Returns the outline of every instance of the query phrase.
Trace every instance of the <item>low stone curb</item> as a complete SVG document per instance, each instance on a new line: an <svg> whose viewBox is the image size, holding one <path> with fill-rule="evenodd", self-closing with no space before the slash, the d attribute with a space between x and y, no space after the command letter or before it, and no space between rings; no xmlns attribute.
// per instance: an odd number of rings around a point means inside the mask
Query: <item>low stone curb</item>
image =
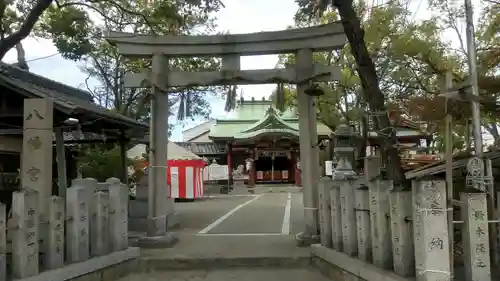
<svg viewBox="0 0 500 281"><path fill-rule="evenodd" d="M248 267L271 268L281 267L282 268L289 268L306 267L311 264L311 257L242 257L220 258L148 258L144 257L139 259L139 264L138 269L143 272L154 271L179 270L188 270L219 269L239 267Z"/></svg>

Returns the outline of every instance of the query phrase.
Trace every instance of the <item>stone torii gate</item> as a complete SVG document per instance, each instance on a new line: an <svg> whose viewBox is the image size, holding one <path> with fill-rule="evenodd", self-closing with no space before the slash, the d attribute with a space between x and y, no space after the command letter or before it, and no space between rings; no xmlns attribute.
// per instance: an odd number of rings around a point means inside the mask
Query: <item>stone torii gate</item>
<svg viewBox="0 0 500 281"><path fill-rule="evenodd" d="M318 234L317 194L319 175L319 157L317 145L316 108L315 97L305 94L313 81L334 81L340 78L340 67L320 65L313 63L313 52L341 49L347 42L341 23L337 22L319 26L271 32L229 35L171 36L150 36L116 32L109 32L108 41L118 47L119 53L126 57L137 58L152 58L152 69L142 73L127 73L124 80L125 87L141 88L152 87L154 97L151 102L150 150L148 205L148 237L157 239L166 235L166 217L173 212L173 201L167 198L166 173L168 113L168 87L212 86L218 85L273 84L280 83L297 84L299 111L300 150L304 193L303 199L306 224L304 231L298 238L303 241ZM296 57L296 65L283 69L240 70L240 56L279 54L294 53ZM179 72L169 67L169 59L177 57L204 57L222 57L222 70L211 72Z"/></svg>

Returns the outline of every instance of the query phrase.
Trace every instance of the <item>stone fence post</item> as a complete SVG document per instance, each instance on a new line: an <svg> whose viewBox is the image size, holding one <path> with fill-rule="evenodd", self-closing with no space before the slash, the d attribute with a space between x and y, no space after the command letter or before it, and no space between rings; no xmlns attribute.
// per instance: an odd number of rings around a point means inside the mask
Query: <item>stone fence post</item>
<svg viewBox="0 0 500 281"><path fill-rule="evenodd" d="M88 192L85 188L85 186L80 185L76 185L71 187L67 190L66 205L67 218L66 223L66 257L69 262L77 262L87 260L90 256L89 232L90 228L89 223L89 209Z"/></svg>
<svg viewBox="0 0 500 281"><path fill-rule="evenodd" d="M358 245L358 254L359 258L365 261L372 261L372 246L370 228L370 220L369 197L369 192L368 188L364 179L360 179L358 186L355 191L355 198L357 231Z"/></svg>
<svg viewBox="0 0 500 281"><path fill-rule="evenodd" d="M2 281L6 280L7 274L7 209L5 204L0 203L0 280Z"/></svg>
<svg viewBox="0 0 500 281"><path fill-rule="evenodd" d="M328 177L324 177L320 179L318 192L319 198L319 211L320 233L320 240L322 245L328 248L332 248L332 222L331 211L330 190L333 185L333 180Z"/></svg>
<svg viewBox="0 0 500 281"><path fill-rule="evenodd" d="M109 207L110 237L111 251L118 251L128 248L128 188L121 183L118 179L111 178L106 181L109 183Z"/></svg>
<svg viewBox="0 0 500 281"><path fill-rule="evenodd" d="M392 252L391 227L390 220L390 208L389 195L393 185L392 181L386 180L378 179L374 181L371 181L369 185L370 203L371 225L372 246L373 256L373 264L384 269L392 269L393 265Z"/></svg>
<svg viewBox="0 0 500 281"><path fill-rule="evenodd" d="M44 236L46 240L43 244L44 246L44 265L46 269L56 269L64 266L65 230L65 200L63 197L53 196L49 199L48 206L48 227L45 229L49 232Z"/></svg>
<svg viewBox="0 0 500 281"><path fill-rule="evenodd" d="M38 192L31 189L27 188L13 193L12 212L14 233L12 241L12 273L14 278L24 278L38 275L39 271L39 226L40 218L38 204L39 203Z"/></svg>
<svg viewBox="0 0 500 281"><path fill-rule="evenodd" d="M415 258L413 242L412 207L412 194L411 190L403 191L394 191L390 193L391 224L393 260L395 273L404 277L410 277L415 275Z"/></svg>
<svg viewBox="0 0 500 281"><path fill-rule="evenodd" d="M343 251L342 225L341 216L340 191L340 187L341 181L334 180L331 187L330 192L330 206L331 210L330 218L331 216L332 239L332 248L335 250L340 252Z"/></svg>
<svg viewBox="0 0 500 281"><path fill-rule="evenodd" d="M109 239L110 235L109 207L109 193L100 191L99 191L94 194L94 203L93 208L91 212L91 223L90 227L91 233L91 252L92 256L98 256L103 255L108 253L110 249L110 243Z"/></svg>
<svg viewBox="0 0 500 281"><path fill-rule="evenodd" d="M415 252L416 281L445 280L450 280L451 276L450 268L449 241L447 219L446 188L446 182L442 180L414 180L412 184L413 200L414 248Z"/></svg>

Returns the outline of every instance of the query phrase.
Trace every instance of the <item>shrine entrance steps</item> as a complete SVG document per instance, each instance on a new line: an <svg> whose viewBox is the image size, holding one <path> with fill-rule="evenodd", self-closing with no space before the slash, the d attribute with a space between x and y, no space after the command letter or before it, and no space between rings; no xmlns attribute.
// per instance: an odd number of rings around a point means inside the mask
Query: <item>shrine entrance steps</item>
<svg viewBox="0 0 500 281"><path fill-rule="evenodd" d="M150 249L141 251L141 256L138 261L137 272L119 280L122 281L155 281L186 280L209 281L241 280L245 281L256 280L269 281L274 280L303 281L309 280L322 281L330 280L322 275L318 270L311 265L311 256L309 248L300 248L296 246L294 235L261 235L249 236L239 235L229 236L219 235L207 236L189 235L183 234L180 238L180 242L174 248L157 250Z"/></svg>

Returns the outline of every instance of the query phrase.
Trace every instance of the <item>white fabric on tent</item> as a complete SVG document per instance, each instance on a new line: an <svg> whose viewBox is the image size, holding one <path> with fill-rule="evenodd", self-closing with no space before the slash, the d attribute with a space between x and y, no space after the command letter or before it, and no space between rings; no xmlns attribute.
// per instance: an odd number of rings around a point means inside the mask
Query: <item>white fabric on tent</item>
<svg viewBox="0 0 500 281"><path fill-rule="evenodd" d="M167 160L203 160L202 158L189 151L173 142L168 142Z"/></svg>

